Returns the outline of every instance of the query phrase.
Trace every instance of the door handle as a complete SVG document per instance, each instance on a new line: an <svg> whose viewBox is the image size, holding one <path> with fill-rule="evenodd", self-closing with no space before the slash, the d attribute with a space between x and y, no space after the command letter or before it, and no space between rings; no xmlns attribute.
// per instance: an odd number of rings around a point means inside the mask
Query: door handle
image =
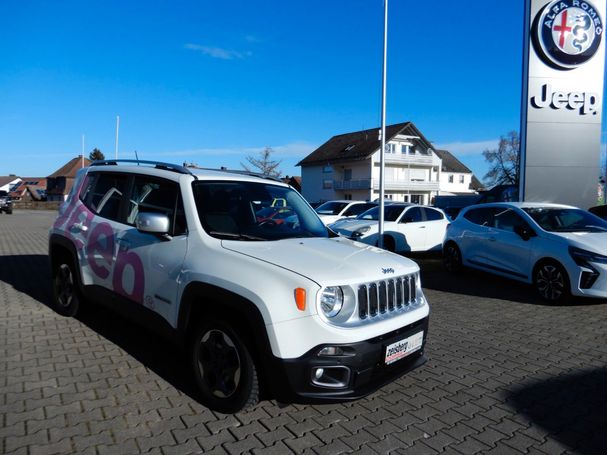
<svg viewBox="0 0 607 455"><path fill-rule="evenodd" d="M85 232L89 229L88 228L85 224L84 226L84 222L79 222L81 223L75 223L73 226L73 228L80 231Z"/></svg>

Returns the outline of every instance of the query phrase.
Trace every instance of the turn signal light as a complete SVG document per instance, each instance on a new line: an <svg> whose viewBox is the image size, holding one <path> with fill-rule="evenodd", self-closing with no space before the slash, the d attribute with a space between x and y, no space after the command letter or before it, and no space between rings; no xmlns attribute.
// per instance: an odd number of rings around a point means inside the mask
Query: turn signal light
<svg viewBox="0 0 607 455"><path fill-rule="evenodd" d="M306 290L302 288L296 288L294 293L296 305L299 311L305 311L306 305Z"/></svg>

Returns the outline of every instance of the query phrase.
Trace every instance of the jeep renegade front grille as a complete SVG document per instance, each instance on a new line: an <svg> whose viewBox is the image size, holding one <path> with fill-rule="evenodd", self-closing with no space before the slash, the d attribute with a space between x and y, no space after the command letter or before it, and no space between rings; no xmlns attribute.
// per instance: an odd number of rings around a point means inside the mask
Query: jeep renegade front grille
<svg viewBox="0 0 607 455"><path fill-rule="evenodd" d="M358 288L358 314L360 319L372 318L385 313L401 309L415 303L416 301L416 279L414 274L406 276L360 285Z"/></svg>

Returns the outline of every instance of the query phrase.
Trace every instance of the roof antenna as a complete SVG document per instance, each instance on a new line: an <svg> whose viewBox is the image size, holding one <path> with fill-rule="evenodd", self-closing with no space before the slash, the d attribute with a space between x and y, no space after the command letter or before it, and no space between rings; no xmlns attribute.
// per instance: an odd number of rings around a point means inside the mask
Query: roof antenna
<svg viewBox="0 0 607 455"><path fill-rule="evenodd" d="M136 150L134 150L134 151L136 158L137 162L138 160L138 166L139 164L139 160L138 155Z"/></svg>

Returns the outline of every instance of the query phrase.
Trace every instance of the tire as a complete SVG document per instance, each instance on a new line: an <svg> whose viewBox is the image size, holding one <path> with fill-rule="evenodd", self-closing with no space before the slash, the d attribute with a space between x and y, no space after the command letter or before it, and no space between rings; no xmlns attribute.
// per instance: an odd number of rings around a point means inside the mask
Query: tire
<svg viewBox="0 0 607 455"><path fill-rule="evenodd" d="M12 211L14 210L10 209L6 211L7 214L11 214L14 212Z"/></svg>
<svg viewBox="0 0 607 455"><path fill-rule="evenodd" d="M198 327L194 335L191 360L197 385L202 395L203 402L211 409L223 413L235 413L255 406L259 400L259 381L256 367L247 346L230 325L221 321L211 321Z"/></svg>
<svg viewBox="0 0 607 455"><path fill-rule="evenodd" d="M64 316L72 317L76 315L80 307L81 300L79 280L74 267L71 261L61 258L53 268L53 284L54 308L56 312Z"/></svg>
<svg viewBox="0 0 607 455"><path fill-rule="evenodd" d="M533 277L533 284L536 291L543 300L552 303L561 303L567 299L570 295L570 288L569 279L566 270L557 261L545 261L535 266Z"/></svg>
<svg viewBox="0 0 607 455"><path fill-rule="evenodd" d="M463 269L462 261L462 257L461 252L458 246L454 242L450 242L443 248L443 264L445 268L448 272L455 273L459 272Z"/></svg>

